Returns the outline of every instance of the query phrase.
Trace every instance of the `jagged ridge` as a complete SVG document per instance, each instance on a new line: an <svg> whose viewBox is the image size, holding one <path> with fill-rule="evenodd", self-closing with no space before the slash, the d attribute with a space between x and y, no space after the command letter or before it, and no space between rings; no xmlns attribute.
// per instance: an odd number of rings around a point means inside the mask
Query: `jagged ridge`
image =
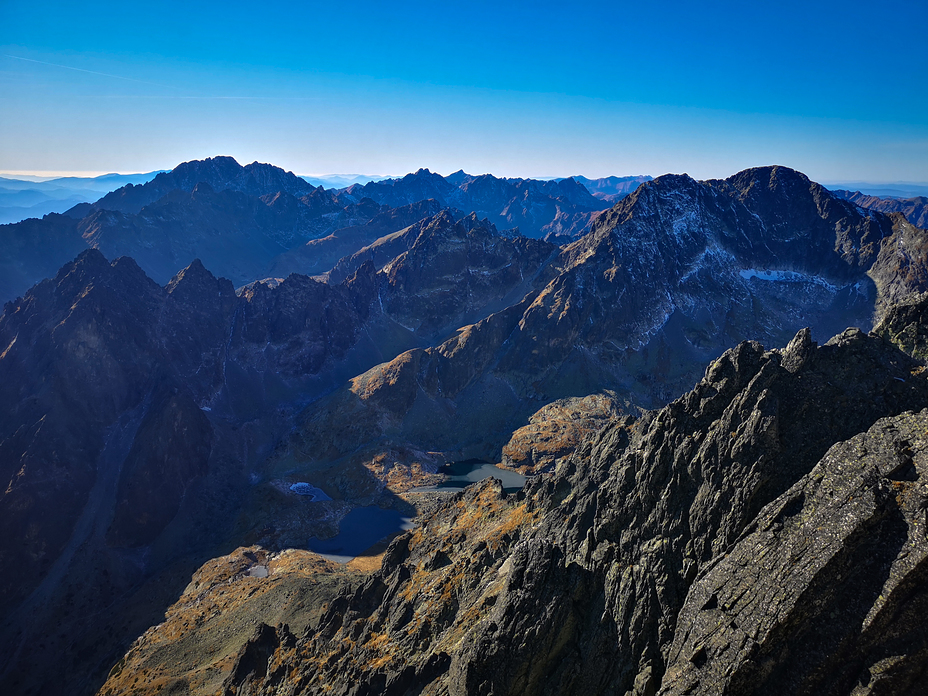
<svg viewBox="0 0 928 696"><path fill-rule="evenodd" d="M666 666L678 658L707 670L723 641L686 643L677 631L679 612L691 602L713 612L716 604L700 599L724 567L736 568L739 552L782 510L797 520L816 510L816 527L848 524L840 512L828 513L826 488L810 489L822 470L841 472L860 445L839 446L823 460L828 447L870 427L877 419L928 405L928 383L917 375L920 365L880 339L851 330L817 349L805 330L783 351L765 352L757 343L744 343L715 362L693 392L632 424L626 419L606 428L549 477L541 477L521 495L507 497L493 481L472 488L424 520L419 529L395 541L385 556L382 570L356 591L334 601L318 627L294 643L272 641L265 676L241 675L228 681L226 693L448 693L453 694L652 693L662 685ZM901 462L895 444L882 444L872 453L873 475L845 479L849 495L864 495L862 506L878 504L891 513L897 503L892 495L867 496L865 490L917 490L922 447L910 439ZM829 673L813 655L835 660L833 651L803 652L807 661L790 663L791 683L812 694L821 683L815 675L828 674L837 692L851 693L859 672ZM928 422L928 413L880 422L866 439L890 432L901 442ZM905 561L892 582L910 589L921 563ZM835 620L824 606L812 615L792 614L802 627ZM866 653L869 640L844 621L845 639ZM922 664L916 656L912 667L900 664L891 684L904 684ZM793 572L796 591L814 592L816 576ZM746 678L737 693L770 693L768 687ZM779 594L753 595L759 617ZM898 500L909 519L920 509L914 498ZM895 627L892 607L877 613ZM712 694L719 683L695 680ZM800 641L804 634L793 627L788 634ZM911 483L892 484L901 475Z"/></svg>

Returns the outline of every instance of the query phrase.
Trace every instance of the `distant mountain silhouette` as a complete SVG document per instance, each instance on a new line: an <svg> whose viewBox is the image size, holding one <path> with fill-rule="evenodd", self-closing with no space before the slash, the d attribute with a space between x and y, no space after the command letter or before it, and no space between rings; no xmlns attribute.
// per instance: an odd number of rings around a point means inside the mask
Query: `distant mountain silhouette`
<svg viewBox="0 0 928 696"><path fill-rule="evenodd" d="M924 228L928 226L928 197L895 198L887 197L881 197L864 194L858 191L834 190L834 194L864 208L885 213L898 212L902 213L911 224Z"/></svg>

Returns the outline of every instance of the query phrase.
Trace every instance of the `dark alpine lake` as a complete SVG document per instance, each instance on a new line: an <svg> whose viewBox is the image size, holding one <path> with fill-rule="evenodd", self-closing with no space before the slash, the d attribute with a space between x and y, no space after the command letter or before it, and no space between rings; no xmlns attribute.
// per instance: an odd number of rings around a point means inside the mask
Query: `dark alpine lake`
<svg viewBox="0 0 928 696"><path fill-rule="evenodd" d="M337 562L346 563L384 538L394 533L410 529L414 526L410 518L395 510L371 506L354 508L340 522L338 535L324 541L313 537L308 541L308 549ZM436 486L415 488L412 492L445 491L459 491L468 485L490 477L501 479L506 492L513 492L521 488L527 477L481 460L472 459L449 464L439 469L439 473L446 474L449 478Z"/></svg>
<svg viewBox="0 0 928 696"><path fill-rule="evenodd" d="M339 534L332 538L323 540L312 537L308 543L308 549L337 562L347 562L390 534L412 528L411 518L405 517L398 511L374 506L354 508L339 522Z"/></svg>

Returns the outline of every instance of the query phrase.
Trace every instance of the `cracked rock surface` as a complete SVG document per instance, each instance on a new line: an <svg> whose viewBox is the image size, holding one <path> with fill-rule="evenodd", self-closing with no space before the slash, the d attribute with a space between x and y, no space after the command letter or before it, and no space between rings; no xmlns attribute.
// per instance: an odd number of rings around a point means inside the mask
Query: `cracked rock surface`
<svg viewBox="0 0 928 696"><path fill-rule="evenodd" d="M551 475L538 477L518 495L506 496L494 481L472 487L426 517L420 528L397 539L385 555L382 569L358 588L335 599L317 625L298 638L262 636L268 669L225 683L228 694L449 694L870 693L904 692L922 673L924 637L918 624L925 516L922 476L928 389L917 362L885 341L852 328L820 347L802 330L784 350L770 351L745 341L713 363L695 389L659 411L615 421L586 442Z"/></svg>

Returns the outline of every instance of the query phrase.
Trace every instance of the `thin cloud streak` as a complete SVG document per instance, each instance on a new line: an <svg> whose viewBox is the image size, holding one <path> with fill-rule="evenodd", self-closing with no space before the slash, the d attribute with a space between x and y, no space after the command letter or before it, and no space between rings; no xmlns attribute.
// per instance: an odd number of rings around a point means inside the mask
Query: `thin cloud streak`
<svg viewBox="0 0 928 696"><path fill-rule="evenodd" d="M309 101L311 100L322 101L323 97L309 96L198 96L176 95L75 95L80 98L99 99L165 99L188 100L251 100L274 101Z"/></svg>
<svg viewBox="0 0 928 696"><path fill-rule="evenodd" d="M4 54L4 57L58 68L71 70L101 76L128 81L171 89L177 89L174 87L158 83L106 73L95 71L37 60L14 55Z"/></svg>

